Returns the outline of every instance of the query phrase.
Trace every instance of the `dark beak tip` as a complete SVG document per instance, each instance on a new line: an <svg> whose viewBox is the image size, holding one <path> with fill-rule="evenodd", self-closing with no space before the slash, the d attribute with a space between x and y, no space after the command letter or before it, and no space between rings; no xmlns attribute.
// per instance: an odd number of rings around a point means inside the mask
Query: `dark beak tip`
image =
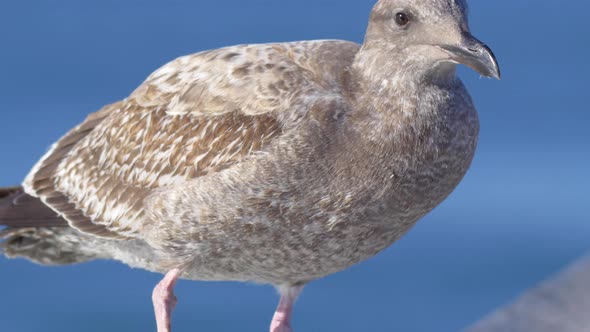
<svg viewBox="0 0 590 332"><path fill-rule="evenodd" d="M469 50L474 50L473 57L470 61L474 62L475 66L485 70L489 73L488 77L498 79L496 80L501 80L501 71L496 57L494 53L490 47L476 39L472 38L469 42L471 47Z"/></svg>
<svg viewBox="0 0 590 332"><path fill-rule="evenodd" d="M502 77L501 70L496 57L493 51L487 45L483 45L484 51L489 59L488 62L488 67L491 73L490 77L499 80L501 80Z"/></svg>
<svg viewBox="0 0 590 332"><path fill-rule="evenodd" d="M485 44L468 34L461 45L443 45L442 49L447 51L451 57L452 60L465 65L471 68L483 76L496 79L501 80L501 71L495 55L491 49Z"/></svg>
<svg viewBox="0 0 590 332"><path fill-rule="evenodd" d="M501 71L499 67L496 62L495 70L491 71L489 76L487 77L492 78L497 80L501 80L502 78L502 76Z"/></svg>

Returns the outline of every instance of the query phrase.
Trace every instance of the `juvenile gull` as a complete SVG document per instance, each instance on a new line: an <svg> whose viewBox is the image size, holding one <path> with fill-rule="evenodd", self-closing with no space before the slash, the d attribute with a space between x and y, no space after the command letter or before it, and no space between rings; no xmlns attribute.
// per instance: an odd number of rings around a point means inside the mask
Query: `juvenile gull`
<svg viewBox="0 0 590 332"><path fill-rule="evenodd" d="M467 5L461 0L380 0L373 9L364 45L335 40L236 46L180 57L157 70L125 100L104 107L58 141L31 171L21 188L3 190L0 194L0 223L9 226L2 232L4 253L10 257L21 256L43 264L66 264L98 259L115 259L132 266L167 274L152 292L158 332L170 331L170 314L177 301L172 290L177 279L240 281L273 284L282 296L271 324L271 332L290 331L292 306L305 283L345 269L380 252L401 237L422 217L446 198L466 173L476 148L479 120L469 95L454 71L457 63L466 64L484 76L500 78L499 67L490 49L470 34L467 22Z"/></svg>

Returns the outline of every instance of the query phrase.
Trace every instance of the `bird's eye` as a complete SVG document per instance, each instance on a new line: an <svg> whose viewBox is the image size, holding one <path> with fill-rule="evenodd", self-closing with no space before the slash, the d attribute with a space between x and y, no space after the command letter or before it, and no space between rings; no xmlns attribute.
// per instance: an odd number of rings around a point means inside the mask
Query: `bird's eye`
<svg viewBox="0 0 590 332"><path fill-rule="evenodd" d="M395 20L396 24L402 27L407 25L410 21L409 15L403 12L400 12L395 15Z"/></svg>

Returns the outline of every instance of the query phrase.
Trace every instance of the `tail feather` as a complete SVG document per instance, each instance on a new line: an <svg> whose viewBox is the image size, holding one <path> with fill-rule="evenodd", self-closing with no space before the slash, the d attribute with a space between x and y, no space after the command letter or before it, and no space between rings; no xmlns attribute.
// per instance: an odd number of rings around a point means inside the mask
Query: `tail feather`
<svg viewBox="0 0 590 332"><path fill-rule="evenodd" d="M15 187L11 188L0 188L0 225L12 227L61 227L68 226L67 221L62 218L47 206L39 199L25 193L22 187Z"/></svg>
<svg viewBox="0 0 590 332"><path fill-rule="evenodd" d="M80 233L73 228L67 227L69 223L48 207L39 199L25 193L22 187L0 188L0 226L8 226L0 231L0 253L10 258L22 257L43 265L61 265L78 263L95 259L97 255L91 254L83 249L83 244L89 241Z"/></svg>
<svg viewBox="0 0 590 332"><path fill-rule="evenodd" d="M82 250L83 240L78 232L71 228L59 227L14 228L9 228L0 231L0 254L3 254L10 258L14 258L21 257L42 265L64 265L85 262L96 258L97 257Z"/></svg>
<svg viewBox="0 0 590 332"><path fill-rule="evenodd" d="M23 190L22 187L12 187L8 188L0 188L0 200L9 196L15 193L19 192Z"/></svg>

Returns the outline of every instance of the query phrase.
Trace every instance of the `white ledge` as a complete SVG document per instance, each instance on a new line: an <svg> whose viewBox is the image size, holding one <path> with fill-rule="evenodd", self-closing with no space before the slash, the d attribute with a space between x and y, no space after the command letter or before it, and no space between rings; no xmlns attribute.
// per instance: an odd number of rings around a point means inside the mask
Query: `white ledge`
<svg viewBox="0 0 590 332"><path fill-rule="evenodd" d="M465 332L573 332L590 331L590 257L586 257L568 268L558 275L526 293L512 304L499 310L472 327L465 330Z"/></svg>

